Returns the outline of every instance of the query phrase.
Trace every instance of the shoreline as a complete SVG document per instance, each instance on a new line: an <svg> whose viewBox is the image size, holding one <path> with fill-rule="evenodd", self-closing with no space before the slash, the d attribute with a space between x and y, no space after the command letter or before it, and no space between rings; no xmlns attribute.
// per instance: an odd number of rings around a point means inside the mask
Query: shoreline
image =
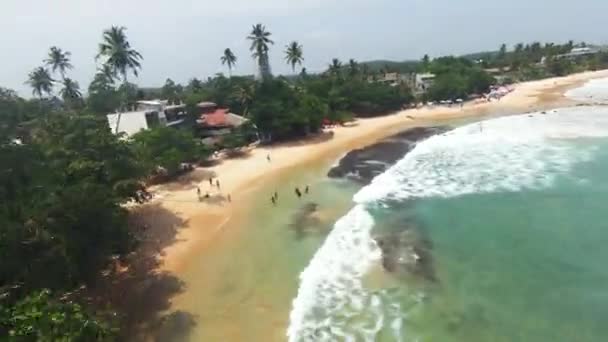
<svg viewBox="0 0 608 342"><path fill-rule="evenodd" d="M179 273L190 255L211 242L233 216L243 211L249 200L248 195L262 183L278 174L307 164L323 158L338 157L354 149L363 147L408 128L442 123L450 120L480 118L490 115L507 115L575 105L576 101L564 97L566 91L595 78L608 77L608 70L604 70L517 84L514 91L498 101L479 103L467 103L463 106L410 109L379 117L357 119L350 125L336 128L309 139L256 148L244 157L224 160L215 166L197 169L173 182L151 187L154 197L148 205L159 205L184 221L173 243L158 252L161 263L160 271ZM201 186L202 193L209 191L213 203L201 203L196 200L196 186ZM207 184L210 174L221 181L221 192ZM233 203L226 203L224 197L229 193ZM157 226L157 222L147 222L149 226ZM271 162L266 159L270 154ZM197 228L204 227L204 232Z"/></svg>

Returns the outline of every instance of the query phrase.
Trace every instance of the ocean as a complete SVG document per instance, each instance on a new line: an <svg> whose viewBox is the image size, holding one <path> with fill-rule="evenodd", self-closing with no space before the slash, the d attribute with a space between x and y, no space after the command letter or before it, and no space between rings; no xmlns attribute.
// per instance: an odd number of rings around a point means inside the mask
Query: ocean
<svg viewBox="0 0 608 342"><path fill-rule="evenodd" d="M339 219L301 274L297 294L293 300L287 334L289 341L605 341L608 336L608 325L603 323L608 314L608 269L603 262L608 259L608 221L604 211L608 200L608 108L598 105L573 107L497 118L465 125L421 142L393 166L355 194L353 208ZM569 93L571 97L599 103L607 97L608 82L600 79Z"/></svg>

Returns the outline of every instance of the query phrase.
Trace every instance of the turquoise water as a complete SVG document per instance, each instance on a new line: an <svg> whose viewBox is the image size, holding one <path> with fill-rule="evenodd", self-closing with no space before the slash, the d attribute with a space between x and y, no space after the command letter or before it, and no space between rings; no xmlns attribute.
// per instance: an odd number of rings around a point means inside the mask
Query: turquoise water
<svg viewBox="0 0 608 342"><path fill-rule="evenodd" d="M553 186L540 190L511 193L472 194L448 199L428 199L417 201L414 209L416 217L422 222L434 244L433 253L440 283L430 292L429 301L410 318L409 325L414 333L424 340L456 341L605 341L608 337L608 326L604 323L608 314L608 247L608 225L606 210L608 194L608 145L604 139L584 143L602 148L592 161L577 165L568 176L558 178Z"/></svg>
<svg viewBox="0 0 608 342"><path fill-rule="evenodd" d="M467 125L424 141L395 165L354 196L356 206L338 222L300 277L300 285L290 316L289 341L608 341L608 325L603 323L608 314L608 247L608 137L608 107L586 107L557 110L550 113L505 117ZM398 254L399 272L387 273L382 266L383 254L375 240L389 233L398 234L402 248ZM419 246L421 241L429 251L431 266L421 273L403 272L407 265L415 264L421 254L411 246Z"/></svg>

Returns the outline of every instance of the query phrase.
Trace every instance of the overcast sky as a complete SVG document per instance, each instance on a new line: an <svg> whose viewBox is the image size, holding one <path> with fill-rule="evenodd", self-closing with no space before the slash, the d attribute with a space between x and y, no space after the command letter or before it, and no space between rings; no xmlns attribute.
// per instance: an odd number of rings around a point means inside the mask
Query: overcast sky
<svg viewBox="0 0 608 342"><path fill-rule="evenodd" d="M96 69L94 58L103 29L116 25L127 27L127 35L133 47L144 55L143 68L136 82L141 86L160 86L168 78L184 83L192 77L205 78L219 72L227 72L218 61L224 49L231 48L238 58L236 73L251 74L255 70L245 38L254 23L264 23L276 44L271 48L271 61L274 73L288 73L290 69L283 60L284 46L294 39L304 45L305 66L312 71L322 71L332 58L364 60L381 59L401 60L418 59L427 52L432 56L472 52L497 48L503 42L511 46L517 42L582 40L594 43L607 43L606 26L608 0L285 0L37 0L0 0L0 86L12 88L27 96L31 93L24 83L30 70L41 64L50 46L55 45L72 53L72 62L76 68L69 73L85 90Z"/></svg>

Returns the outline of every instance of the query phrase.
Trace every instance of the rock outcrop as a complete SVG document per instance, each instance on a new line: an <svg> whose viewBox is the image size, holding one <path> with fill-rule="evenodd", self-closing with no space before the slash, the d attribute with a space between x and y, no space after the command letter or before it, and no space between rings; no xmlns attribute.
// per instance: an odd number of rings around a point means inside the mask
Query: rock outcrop
<svg viewBox="0 0 608 342"><path fill-rule="evenodd" d="M379 142L361 149L354 150L350 152L339 161L338 165L334 167L328 172L328 176L332 178L348 178L363 184L369 184L373 178L380 174L393 165L407 153L413 149L417 142L428 138L433 135L442 133L447 131L448 127L417 127L405 131L387 138Z"/></svg>

